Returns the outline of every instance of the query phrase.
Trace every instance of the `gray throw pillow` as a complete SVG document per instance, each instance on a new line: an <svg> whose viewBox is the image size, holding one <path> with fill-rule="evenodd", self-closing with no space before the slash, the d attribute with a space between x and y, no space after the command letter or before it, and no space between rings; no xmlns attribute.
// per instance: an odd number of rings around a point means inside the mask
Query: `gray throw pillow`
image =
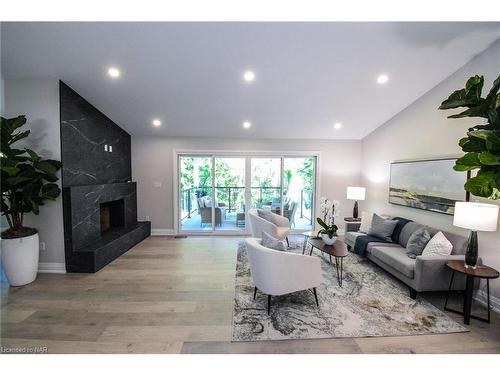
<svg viewBox="0 0 500 375"><path fill-rule="evenodd" d="M391 237L398 222L397 220L386 219L376 214L373 214L372 221L370 229L367 234L373 236L383 239L389 242L393 242Z"/></svg>
<svg viewBox="0 0 500 375"><path fill-rule="evenodd" d="M287 250L287 246L285 242L286 241L280 240L275 238L269 234L263 231L262 234L262 240L261 242L262 246L272 249L281 251L285 251Z"/></svg>
<svg viewBox="0 0 500 375"><path fill-rule="evenodd" d="M406 255L414 260L416 257L421 255L425 247L430 240L431 236L428 230L424 227L414 232L409 238L406 248L407 250Z"/></svg>

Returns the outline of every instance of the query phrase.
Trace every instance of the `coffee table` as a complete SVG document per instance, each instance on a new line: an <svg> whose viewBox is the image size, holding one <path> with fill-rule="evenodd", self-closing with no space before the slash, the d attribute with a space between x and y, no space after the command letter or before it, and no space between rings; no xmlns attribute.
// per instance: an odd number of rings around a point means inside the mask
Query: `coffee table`
<svg viewBox="0 0 500 375"><path fill-rule="evenodd" d="M343 258L348 255L347 245L341 240L337 239L333 245L326 245L321 238L309 238L308 242L311 246L310 256L315 248L329 255L330 263L332 263L331 257L334 256L336 265L338 282L340 287L342 287L343 275ZM340 272L339 269L339 261L340 263Z"/></svg>

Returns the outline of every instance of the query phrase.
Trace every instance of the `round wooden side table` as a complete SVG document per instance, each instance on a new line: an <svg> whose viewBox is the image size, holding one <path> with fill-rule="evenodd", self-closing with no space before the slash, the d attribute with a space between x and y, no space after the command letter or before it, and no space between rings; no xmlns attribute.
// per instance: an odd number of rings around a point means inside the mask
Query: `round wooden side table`
<svg viewBox="0 0 500 375"><path fill-rule="evenodd" d="M464 261L458 260L447 261L447 267L452 270L452 274L447 295L445 301L444 310L460 314L464 316L464 324L470 325L470 318L472 318L489 323L490 323L490 303L489 280L498 278L500 275L498 271L488 266L483 265L479 265L474 269L465 267ZM487 303L488 315L487 319L475 316L471 314L472 302L472 297L475 278L482 279L486 279L487 285ZM461 311L455 310L447 307L448 299L452 286L454 278L456 272L466 275L466 286L463 303L463 310Z"/></svg>

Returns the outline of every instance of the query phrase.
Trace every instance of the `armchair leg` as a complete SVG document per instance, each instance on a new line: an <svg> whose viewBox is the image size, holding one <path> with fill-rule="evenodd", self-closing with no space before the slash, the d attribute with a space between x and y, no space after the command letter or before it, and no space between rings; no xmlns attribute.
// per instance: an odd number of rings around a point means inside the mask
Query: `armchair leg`
<svg viewBox="0 0 500 375"><path fill-rule="evenodd" d="M268 295L268 315L270 315L271 301L271 295Z"/></svg>
<svg viewBox="0 0 500 375"><path fill-rule="evenodd" d="M257 291L257 287L255 287L254 292L253 300L255 300Z"/></svg>
<svg viewBox="0 0 500 375"><path fill-rule="evenodd" d="M287 236L286 238L287 246L290 247L289 240Z"/></svg>
<svg viewBox="0 0 500 375"><path fill-rule="evenodd" d="M317 306L319 307L319 304L317 294L316 288L313 288L313 291L315 298Z"/></svg>

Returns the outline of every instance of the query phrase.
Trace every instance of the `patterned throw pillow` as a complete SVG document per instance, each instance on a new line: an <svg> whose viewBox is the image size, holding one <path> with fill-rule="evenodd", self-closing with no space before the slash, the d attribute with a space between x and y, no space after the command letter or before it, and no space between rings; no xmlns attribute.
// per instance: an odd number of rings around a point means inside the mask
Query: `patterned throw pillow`
<svg viewBox="0 0 500 375"><path fill-rule="evenodd" d="M359 230L359 232L366 233L369 231L371 226L372 216L370 213L363 211L361 217L361 222Z"/></svg>
<svg viewBox="0 0 500 375"><path fill-rule="evenodd" d="M281 251L285 251L287 250L287 246L285 242L286 241L280 240L275 238L269 234L263 231L262 234L262 240L261 242L262 246L272 249Z"/></svg>
<svg viewBox="0 0 500 375"><path fill-rule="evenodd" d="M430 234L426 228L422 227L414 232L409 238L406 248L407 250L406 255L414 260L416 257L421 255L424 249L431 238Z"/></svg>
<svg viewBox="0 0 500 375"><path fill-rule="evenodd" d="M454 246L451 243L445 236L442 232L437 232L427 244L424 249L422 253L423 256L429 256L450 255Z"/></svg>
<svg viewBox="0 0 500 375"><path fill-rule="evenodd" d="M371 226L367 234L376 237L381 238L389 242L393 242L391 237L398 222L397 220L386 219L376 214L373 214Z"/></svg>

